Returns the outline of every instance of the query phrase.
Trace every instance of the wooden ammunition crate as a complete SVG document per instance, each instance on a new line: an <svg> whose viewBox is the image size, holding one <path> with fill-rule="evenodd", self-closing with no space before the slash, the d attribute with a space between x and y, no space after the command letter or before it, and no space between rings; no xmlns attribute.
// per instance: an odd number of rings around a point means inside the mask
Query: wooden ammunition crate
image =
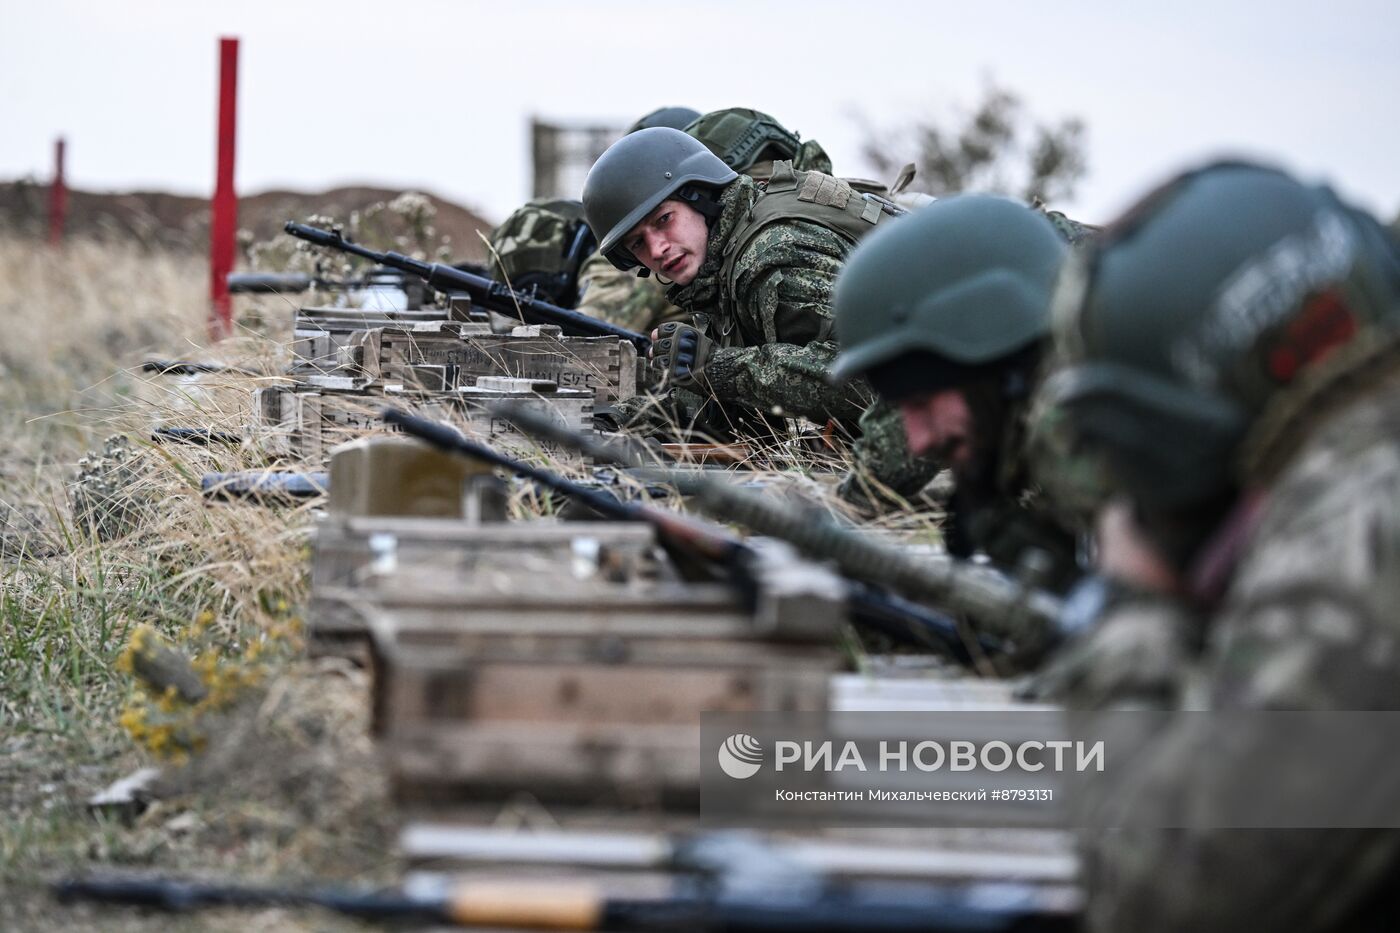
<svg viewBox="0 0 1400 933"><path fill-rule="evenodd" d="M263 448L272 455L297 457L313 463L321 463L333 447L374 430L386 429L379 417L386 404L404 407L429 418L451 419L469 434L488 442L530 448L541 446L503 419L490 416L485 409L491 402L509 400L549 412L574 431L592 431L593 395L581 390L559 390L551 383L508 380L518 384L505 389L474 387L443 391L415 389L346 377L320 376L292 386L271 386L254 391L252 434Z"/></svg>
<svg viewBox="0 0 1400 933"><path fill-rule="evenodd" d="M398 797L405 800L499 797L527 793L542 801L595 802L608 799L693 805L699 799L699 717L703 711L825 710L830 673L841 664L835 640L783 642L761 636L731 586L667 581L620 583L544 578L531 587L497 588L473 579L453 587L378 588L367 613L372 633L373 726Z"/></svg>
<svg viewBox="0 0 1400 933"><path fill-rule="evenodd" d="M557 327L519 326L509 334L494 334L479 325L439 322L403 327L385 327L366 330L351 337L344 354L362 376L390 383L412 384L417 366L443 366L450 384L472 384L477 376L507 376L553 382L560 388L590 391L599 406L637 395L638 360L635 345L616 338L563 337Z"/></svg>
<svg viewBox="0 0 1400 933"><path fill-rule="evenodd" d="M653 534L646 526L519 523L481 528L474 552L466 542L455 549L458 572L445 571L440 561L404 562L366 587L321 589L317 597L352 602L370 632L373 679L373 726L400 799L475 799L524 793L560 803L626 799L696 804L699 790L698 732L701 712L766 710L825 711L830 674L843 663L837 635L845 614L840 587L828 573L764 548L755 598L747 603L729 583L685 582L647 569ZM350 548L328 549L317 560L321 580L337 572L352 579L367 558Z"/></svg>

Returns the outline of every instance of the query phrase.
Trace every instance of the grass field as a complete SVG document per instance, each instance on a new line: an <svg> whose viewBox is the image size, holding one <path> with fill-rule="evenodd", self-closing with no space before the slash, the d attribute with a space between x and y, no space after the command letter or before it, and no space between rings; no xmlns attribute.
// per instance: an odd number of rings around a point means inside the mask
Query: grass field
<svg viewBox="0 0 1400 933"><path fill-rule="evenodd" d="M32 241L0 238L0 316L8 328L0 353L0 427L6 440L0 468L0 929L338 929L335 918L264 911L253 917L213 914L178 919L57 907L45 894L45 883L70 872L144 869L250 880L316 878L375 880L387 873L389 819L366 736L363 674L340 663L307 661L299 651L299 611L304 600L307 514L303 511L205 504L198 492L202 472L259 464L251 451L155 446L149 439L153 423L240 428L256 379L188 380L140 373L144 355L222 360L273 372L291 314L280 300L261 310L270 334L242 333L211 352L204 344L207 274L200 256L76 242L55 253ZM123 652L138 628L161 637L192 658L211 690L197 706L143 691L123 668ZM151 763L168 765L163 798L143 812L93 812L85 800L109 783Z"/></svg>

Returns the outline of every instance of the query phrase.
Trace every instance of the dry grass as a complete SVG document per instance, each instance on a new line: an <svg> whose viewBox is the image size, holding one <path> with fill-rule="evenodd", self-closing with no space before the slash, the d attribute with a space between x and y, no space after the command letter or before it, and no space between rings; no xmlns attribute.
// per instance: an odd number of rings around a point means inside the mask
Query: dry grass
<svg viewBox="0 0 1400 933"><path fill-rule="evenodd" d="M368 743L362 674L305 661L298 650L299 607L304 603L307 513L303 510L207 504L198 491L202 473L265 465L257 451L152 444L149 429L159 423L239 430L247 419L251 377L181 379L140 373L143 356L221 359L273 373L286 350L278 339L246 331L213 351L204 346L206 273L199 259L78 242L55 254L32 242L0 238L0 308L8 335L0 351L0 422L7 441L0 466L0 873L0 929L167 928L170 919L71 911L50 904L41 883L74 870L135 867L246 877L379 877L387 867L387 818ZM196 711L141 693L117 667L124 645L137 624L149 626L197 658L219 701ZM174 772L169 797L136 818L90 813L84 802L91 793L159 757L180 759L191 744L205 748L192 766ZM73 505L79 458L120 437L118 457L89 460L84 470L99 491L76 513ZM180 921L187 928L249 928L248 918L209 916ZM278 928L325 921L272 913L261 924ZM291 316L279 302L251 318L288 324ZM135 712L145 716L144 749L127 733Z"/></svg>

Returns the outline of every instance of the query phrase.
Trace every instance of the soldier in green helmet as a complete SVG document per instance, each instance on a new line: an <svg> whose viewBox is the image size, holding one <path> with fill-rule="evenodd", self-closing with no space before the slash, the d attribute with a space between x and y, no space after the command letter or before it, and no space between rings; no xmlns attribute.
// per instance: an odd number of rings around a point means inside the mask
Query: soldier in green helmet
<svg viewBox="0 0 1400 933"><path fill-rule="evenodd" d="M1062 411L1081 450L1102 459L1118 497L1099 514L1098 563L1117 583L1117 593L1089 633L1059 653L1042 680L1068 704L1084 707L1174 707L1198 710L1400 710L1400 323L1400 248L1375 219L1342 203L1329 188L1305 185L1278 171L1250 164L1218 163L1174 179L1145 198L1066 264L1052 310L1059 353L1069 364L1044 384L1043 394ZM1090 931L1337 931L1390 929L1399 911L1400 834L1393 830L1231 830L1194 827L1188 831L1134 829L1086 837L1085 875ZM1154 807L1173 813L1207 813L1219 800L1258 789L1237 786L1249 760L1270 750L1220 733L1225 716L1173 715L1119 770L1102 803L1130 809L1149 794Z"/></svg>
<svg viewBox="0 0 1400 933"><path fill-rule="evenodd" d="M797 169L831 173L831 162L819 144L812 140L805 141L767 114L746 108L729 108L702 115L692 110L672 107L659 110L635 123L627 132L659 126L681 129L700 141L728 166L759 181L766 181L775 161L790 160ZM599 253L587 260L580 276L583 292L580 311L645 334L666 322L689 322L689 314L666 300L665 289L655 278L641 277L617 268Z"/></svg>
<svg viewBox="0 0 1400 933"><path fill-rule="evenodd" d="M1058 227L1040 211L998 196L961 195L939 200L870 237L857 248L837 282L834 326L843 351L832 369L834 379L867 378L885 404L896 409L909 451L926 459L910 461L909 471L923 469L922 483L938 464L952 469L956 484L945 532L949 551L963 557L979 551L1010 571L1036 562L1044 584L1063 590L1080 575L1075 516L1046 497L1033 474L1026 420L1031 395L1045 361L1049 344L1049 298L1059 266L1070 249ZM859 470L846 480L847 495L873 480ZM859 443L868 445L877 432L869 429Z"/></svg>
<svg viewBox="0 0 1400 933"><path fill-rule="evenodd" d="M795 170L790 162L778 161L766 185L738 173L693 136L654 128L626 136L604 154L589 173L583 198L589 222L601 239L599 251L621 270L639 269L668 283L667 297L695 317L693 324L667 323L656 332L652 355L664 388L691 392L719 403L717 420L742 437L773 429L756 423L769 418L804 417L822 425L833 419L852 428L872 399L864 385L834 387L825 374L836 354L830 308L834 279L854 243L881 222L903 212L881 196L856 192L848 183L819 172Z"/></svg>

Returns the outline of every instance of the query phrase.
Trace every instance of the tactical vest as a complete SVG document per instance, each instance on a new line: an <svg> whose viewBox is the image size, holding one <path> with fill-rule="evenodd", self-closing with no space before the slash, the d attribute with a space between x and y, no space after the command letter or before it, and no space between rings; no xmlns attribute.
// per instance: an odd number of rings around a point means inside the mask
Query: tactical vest
<svg viewBox="0 0 1400 933"><path fill-rule="evenodd" d="M733 311L737 282L736 261L762 230L774 223L796 221L810 223L829 229L853 245L874 228L883 216L899 216L907 212L876 192L860 192L847 181L817 172L795 171L790 161L774 162L772 176L747 213L741 219L723 247L720 275L720 294L725 320L721 325L720 344L733 346L732 334L735 320Z"/></svg>

